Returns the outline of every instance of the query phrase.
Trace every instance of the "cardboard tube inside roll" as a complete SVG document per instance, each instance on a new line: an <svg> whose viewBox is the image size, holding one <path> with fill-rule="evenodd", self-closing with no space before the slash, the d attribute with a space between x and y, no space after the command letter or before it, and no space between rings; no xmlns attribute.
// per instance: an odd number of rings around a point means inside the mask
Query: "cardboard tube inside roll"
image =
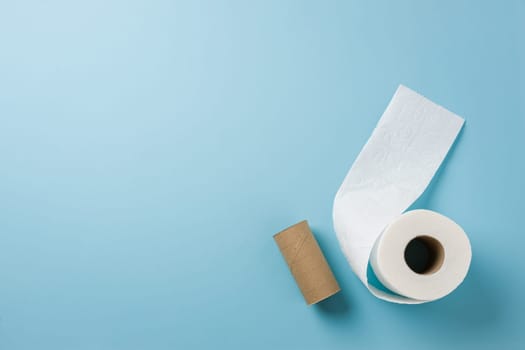
<svg viewBox="0 0 525 350"><path fill-rule="evenodd" d="M327 298L341 290L318 244L310 229L306 220L298 223L274 235L274 239L278 246L308 305L314 304Z"/></svg>

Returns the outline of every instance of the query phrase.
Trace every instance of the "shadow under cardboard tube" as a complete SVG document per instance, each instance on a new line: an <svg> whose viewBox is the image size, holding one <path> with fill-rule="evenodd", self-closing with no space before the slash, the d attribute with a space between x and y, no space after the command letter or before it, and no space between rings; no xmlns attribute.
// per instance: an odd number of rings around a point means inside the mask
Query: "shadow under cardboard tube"
<svg viewBox="0 0 525 350"><path fill-rule="evenodd" d="M337 316L343 316L349 313L350 309L350 306L346 296L343 291L339 291L339 292L332 296L316 304L315 307L323 313L332 315Z"/></svg>

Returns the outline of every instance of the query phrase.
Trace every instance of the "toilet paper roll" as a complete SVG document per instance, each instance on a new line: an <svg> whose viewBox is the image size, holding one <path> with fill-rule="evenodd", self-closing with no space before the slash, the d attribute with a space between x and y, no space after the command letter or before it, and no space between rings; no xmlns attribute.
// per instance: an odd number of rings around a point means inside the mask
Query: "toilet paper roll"
<svg viewBox="0 0 525 350"><path fill-rule="evenodd" d="M340 288L318 244L309 227L307 221L302 221L274 235L274 239L287 263L292 274L303 295L305 300L308 305L314 304L323 300L340 291Z"/></svg>
<svg viewBox="0 0 525 350"><path fill-rule="evenodd" d="M370 263L379 281L391 291L412 299L426 301L436 300L445 296L454 290L463 280L467 273L471 258L471 250L469 240L461 227L450 219L438 213L428 210L413 210L403 214L389 224L376 242L371 254Z"/></svg>
<svg viewBox="0 0 525 350"><path fill-rule="evenodd" d="M343 251L353 270L369 290L378 298L393 302L414 304L434 300L446 295L459 285L466 275L470 264L471 252L468 239L461 227L442 215L429 211L414 211L404 213L425 190L453 144L465 120L411 90L400 85L369 139L347 174L334 199L333 214L334 228ZM377 288L369 283L367 274L369 263L380 282L389 290L385 291ZM420 249L426 254L426 262L416 261L411 252Z"/></svg>

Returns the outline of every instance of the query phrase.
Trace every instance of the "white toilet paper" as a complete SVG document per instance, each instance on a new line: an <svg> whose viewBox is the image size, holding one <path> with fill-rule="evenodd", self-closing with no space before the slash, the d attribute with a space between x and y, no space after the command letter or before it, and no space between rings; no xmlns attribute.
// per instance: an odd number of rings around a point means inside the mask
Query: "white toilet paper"
<svg viewBox="0 0 525 350"><path fill-rule="evenodd" d="M435 300L445 296L455 289L463 280L468 270L471 257L471 251L468 239L462 228L452 220L438 213L427 210L413 210L403 214L390 223L376 242L371 254L370 263L377 277L385 287L398 294L413 299L427 301ZM416 273L407 263L406 254L407 248L411 242L418 244L424 249L429 261Z"/></svg>
<svg viewBox="0 0 525 350"><path fill-rule="evenodd" d="M456 288L466 276L471 258L470 244L461 227L442 215L426 210L411 211L401 215L424 191L442 162L462 127L463 119L404 86L400 85L368 141L358 156L344 180L335 197L333 211L334 228L343 251L353 270L369 290L377 297L391 302L415 304L437 299L446 295ZM412 271L405 258L407 247L414 238L413 243L427 250L432 261L423 271ZM369 261L377 277L392 293L381 291L368 283L367 269Z"/></svg>

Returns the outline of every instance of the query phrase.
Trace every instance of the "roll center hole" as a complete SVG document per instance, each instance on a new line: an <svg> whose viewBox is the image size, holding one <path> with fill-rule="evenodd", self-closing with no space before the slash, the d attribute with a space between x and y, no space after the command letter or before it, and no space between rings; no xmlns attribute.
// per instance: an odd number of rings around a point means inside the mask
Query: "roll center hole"
<svg viewBox="0 0 525 350"><path fill-rule="evenodd" d="M413 239L407 244L404 254L405 261L409 268L416 273L420 274L429 275L434 273L440 269L443 263L445 254L443 247L437 240L429 236L421 235L423 236L418 236Z"/></svg>

